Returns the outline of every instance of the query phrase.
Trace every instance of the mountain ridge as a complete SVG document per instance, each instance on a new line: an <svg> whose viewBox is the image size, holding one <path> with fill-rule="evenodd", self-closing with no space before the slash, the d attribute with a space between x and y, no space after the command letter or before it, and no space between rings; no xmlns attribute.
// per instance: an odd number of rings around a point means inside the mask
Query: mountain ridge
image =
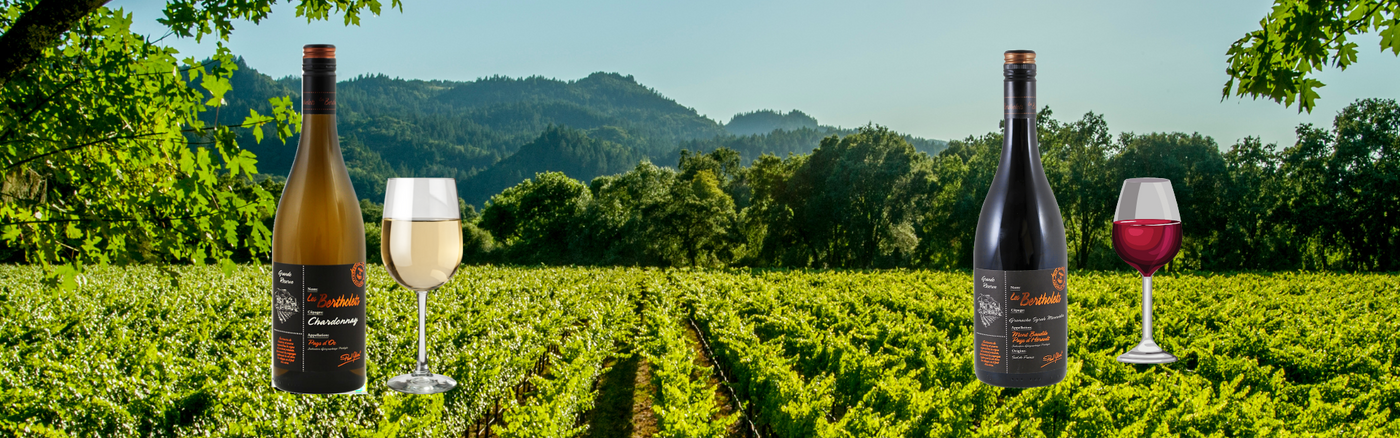
<svg viewBox="0 0 1400 438"><path fill-rule="evenodd" d="M762 154L810 153L824 136L846 134L852 130L816 125L816 120L797 110L782 113L764 109L734 116L728 125L718 122L620 73L596 72L581 79L563 80L534 76L519 78L492 76L468 82L392 78L382 74L360 75L338 82L338 128L347 166L359 198L380 202L386 178L424 176L456 178L460 196L474 205L538 172L559 171L583 181L605 174L627 171L642 159L673 166L682 148L703 153L721 147L737 148L748 161ZM269 98L291 96L299 111L300 77L274 79L255 70L239 57L225 105L217 112L218 122L234 125L251 110L270 114ZM270 134L259 144L248 131L240 133L239 144L258 155L260 173L280 178L291 165L297 137L284 146ZM909 137L920 151L934 153L946 146L946 142ZM737 134L727 127L739 119L744 129Z"/></svg>

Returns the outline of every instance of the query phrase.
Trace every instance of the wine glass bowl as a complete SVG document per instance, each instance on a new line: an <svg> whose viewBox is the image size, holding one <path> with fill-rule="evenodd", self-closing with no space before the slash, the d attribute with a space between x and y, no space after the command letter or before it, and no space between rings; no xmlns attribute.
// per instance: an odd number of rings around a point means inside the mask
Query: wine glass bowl
<svg viewBox="0 0 1400 438"><path fill-rule="evenodd" d="M454 180L450 178L391 178L387 182L381 242L381 250L386 269L397 283L418 293L418 349L417 366L413 372L391 378L387 384L392 389L409 394L432 394L446 392L458 385L454 378L430 372L427 365L425 324L427 293L447 283L461 262L462 248L461 225Z"/></svg>
<svg viewBox="0 0 1400 438"><path fill-rule="evenodd" d="M1114 249L1123 260L1138 270L1141 275L1149 277L1173 258L1179 250L1181 239L1181 221L1156 219L1117 220L1113 224L1112 236Z"/></svg>
<svg viewBox="0 0 1400 438"><path fill-rule="evenodd" d="M1135 268L1143 278L1142 319L1142 338L1136 347L1116 359L1121 363L1156 364L1176 362L1177 358L1161 349L1152 337L1152 275L1171 260L1179 251L1182 236L1180 215L1170 181L1162 178L1133 178L1124 181L1115 213L1111 235L1115 252L1127 263Z"/></svg>

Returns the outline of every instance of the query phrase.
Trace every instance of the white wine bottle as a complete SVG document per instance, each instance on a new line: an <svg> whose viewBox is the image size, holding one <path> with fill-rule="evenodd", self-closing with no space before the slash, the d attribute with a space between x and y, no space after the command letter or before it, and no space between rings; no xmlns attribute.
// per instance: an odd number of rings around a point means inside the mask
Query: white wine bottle
<svg viewBox="0 0 1400 438"><path fill-rule="evenodd" d="M1067 246L1061 214L1041 164L1036 129L1036 75L1035 52L1014 49L1004 54L1004 140L999 164L981 210L973 248L974 368L979 380L995 386L1023 388L1051 385L1062 380L1066 373L1067 351Z"/></svg>
<svg viewBox="0 0 1400 438"><path fill-rule="evenodd" d="M298 393L344 393L364 388L366 379L365 341L366 337L365 287L367 279L364 227L359 204L340 150L336 125L335 47L317 44L304 46L302 103L303 123L297 153L278 206L273 229L272 383L277 389Z"/></svg>

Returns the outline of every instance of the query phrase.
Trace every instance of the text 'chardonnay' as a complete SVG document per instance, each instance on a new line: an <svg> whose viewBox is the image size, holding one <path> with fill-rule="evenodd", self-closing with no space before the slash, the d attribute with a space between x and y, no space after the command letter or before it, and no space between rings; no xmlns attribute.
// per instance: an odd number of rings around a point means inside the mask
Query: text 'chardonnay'
<svg viewBox="0 0 1400 438"><path fill-rule="evenodd" d="M364 226L359 205L339 148L335 114L335 48L331 45L308 45L304 47L302 105L303 121L297 153L276 212L273 232L272 265L272 382L277 389L299 393L341 393L354 391L365 386L366 296L367 269Z"/></svg>
<svg viewBox="0 0 1400 438"><path fill-rule="evenodd" d="M1036 69L1034 52L1017 50L1005 52L1004 75L1004 140L999 164L984 202L977 228L973 253L974 367L978 379L991 385L1022 388L1051 385L1062 380L1066 373L1068 312L1067 307L1067 248L1063 222L1053 193L1042 168L1036 130Z"/></svg>

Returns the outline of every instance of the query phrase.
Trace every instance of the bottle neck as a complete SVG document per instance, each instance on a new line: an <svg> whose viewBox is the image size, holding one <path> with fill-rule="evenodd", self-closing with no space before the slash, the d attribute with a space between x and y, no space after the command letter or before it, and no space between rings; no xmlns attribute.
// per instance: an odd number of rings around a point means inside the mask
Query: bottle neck
<svg viewBox="0 0 1400 438"><path fill-rule="evenodd" d="M1004 144L1002 152L1002 160L1004 164L1013 159L1018 161L1025 159L1039 167L1040 161L1036 127L1037 123L1036 82L1034 76L1033 64L1028 73L1024 70L1008 68L1004 82Z"/></svg>
<svg viewBox="0 0 1400 438"><path fill-rule="evenodd" d="M336 111L336 77L333 70L329 72L315 72L309 71L303 73L302 110L303 115L327 114L333 116Z"/></svg>
<svg viewBox="0 0 1400 438"><path fill-rule="evenodd" d="M339 146L336 122L336 79L332 63L332 68L312 70L309 66L304 71L302 85L302 126L297 159L307 163L324 163L333 167L344 162Z"/></svg>

